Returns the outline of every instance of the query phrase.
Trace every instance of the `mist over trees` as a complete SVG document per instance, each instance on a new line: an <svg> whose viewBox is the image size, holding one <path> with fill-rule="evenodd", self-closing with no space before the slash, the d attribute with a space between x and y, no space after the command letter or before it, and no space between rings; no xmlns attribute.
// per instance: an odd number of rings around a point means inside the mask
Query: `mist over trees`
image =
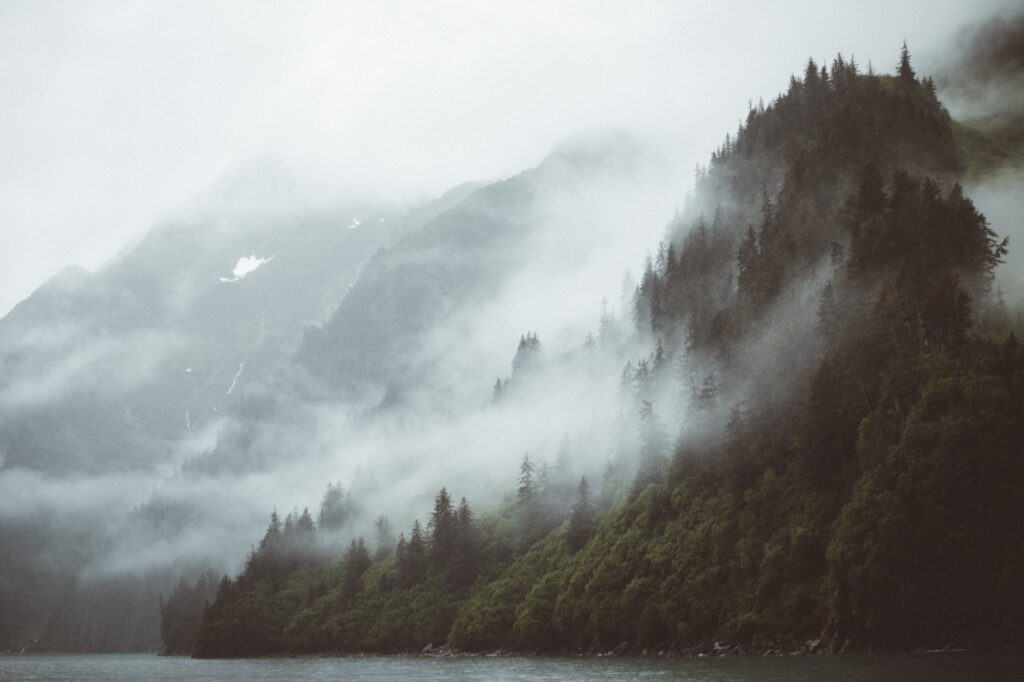
<svg viewBox="0 0 1024 682"><path fill-rule="evenodd" d="M471 13L476 30L443 34L444 49L419 51L432 21L467 20L462 8L401 9L385 40L326 6L257 38L253 59L220 72L213 63L275 9L232 19L227 41L210 41L220 9L204 9L200 32L172 20L130 66L131 76L183 69L181 38L217 51L169 107L112 78L128 53L138 57L138 28L169 17L168 7L125 13L78 7L56 21L37 8L0 9L11 39L0 46L12 66L0 80L43 96L11 98L1 136L16 152L0 178L1 214L18 229L6 256L53 241L34 228L64 213L60 245L94 269L65 268L0 319L0 652L150 652L207 657L349 653L484 652L708 654L1016 646L1024 640L1024 469L1019 457L1024 439L1024 263L1015 244L1024 236L1021 15L1011 12L935 46L917 37L980 12L952 6L909 19L910 45L889 32L913 14L906 6L856 9L864 25L818 36L877 58L796 59L781 29L750 28L759 16L781 24L779 9L750 8L742 14L656 3L665 21L622 8L587 7L566 38L522 8ZM183 131L218 117L215 100L176 117L174 108L212 83L231 109L194 177L217 159L233 161L217 180L99 266L71 237L89 225L98 244L146 203L145 172L113 207L83 171L123 153L101 140L106 126L172 171ZM131 36L132 48L76 56L72 72L51 67L99 34ZM255 158L222 158L238 141L278 127ZM173 135L130 135L136 118L176 119ZM636 129L589 129L548 147L553 136L604 119ZM55 164L42 138L71 120ZM809 27L854 10L836 5L801 17ZM79 183L58 184L63 165L76 168ZM691 34L726 37L696 50ZM99 214L115 216L108 233L94 224ZM177 196L181 177L158 190ZM341 62L358 82L335 76Z"/></svg>
<svg viewBox="0 0 1024 682"><path fill-rule="evenodd" d="M0 324L1 340L48 339L54 317L69 308L118 341L99 350L89 372L115 362L126 343L106 319L117 312L129 326L164 320L159 311L181 307L167 328L188 324L189 334L239 336L222 345L202 337L167 355L147 345L137 350L158 368L125 391L108 383L136 379L112 368L95 391L39 404L38 411L61 423L60 430L15 419L19 427L0 434L26 453L36 447L18 437L26 429L47 442L60 441L91 473L64 470L41 459L39 471L12 457L3 470L2 566L11 582L0 582L0 633L6 646L30 641L33 648L153 649L159 647L159 596L167 597L183 574L193 582L205 568L237 572L270 498L279 506L283 525L291 509L309 505L323 542L342 552L356 527L374 553L386 544L373 542L372 521L386 508L394 526L405 529L436 463L444 459L453 481L470 482L466 493L501 496L481 485L480 466L465 443L485 437L481 421L504 418L488 409L472 379L479 367L482 383L491 372L509 371L517 346L495 352L484 336L473 346L463 333L452 343L456 318L433 330L413 329L406 347L411 362L424 347L443 342L442 366L431 366L428 382L396 374L352 400L340 400L329 376L310 373L295 355L307 327L294 323L332 297L348 300L346 292L331 291L334 282L373 269L354 263L367 244L398 244L431 225L434 266L442 279L458 274L479 228L448 212L466 200L494 227L508 211L528 217L520 234L505 235L519 262L544 238L555 213L579 213L569 207L607 204L654 170L638 171L636 140L618 133L599 133L567 142L517 183L497 183L497 190L471 182L414 209L401 204L374 215L373 235L362 235L345 213L371 211L375 205L348 204L312 218L285 215L280 230L262 215L248 243L243 218L218 208L194 223L158 230L106 271L39 293ZM541 367L516 372L516 400L540 396L528 418L535 426L510 432L505 446L516 452L553 445L590 415L599 391L576 403L575 418L553 422L547 415L563 412L564 391L549 392ZM114 423L137 409L155 418L168 433L144 424L119 437L142 438L168 461L112 470L116 462L149 462L131 447L108 447L90 439L122 428ZM44 368L47 361L24 348L10 356L13 380ZM560 219L560 227L609 230L619 211L633 213L633 206L615 199L616 208L600 221ZM481 287L474 296L490 305L493 314L526 295L518 290L496 292ZM149 283L143 276L163 254L191 263L184 272L171 268ZM234 277L230 268L253 242L261 245L246 275ZM75 328L63 331L56 347L43 343L44 356L57 355L74 339ZM323 230L332 232L311 263L303 256ZM276 300L307 288L319 302ZM93 422L88 411L111 409L107 398L124 407ZM333 260L325 291L311 284ZM190 256L207 237L212 252L200 260ZM141 297L146 300L118 309L113 299ZM344 487L322 491L323 479L345 480ZM152 316L140 321L134 313L153 302ZM442 297L433 301L450 312L460 308ZM357 488L367 505L353 507L352 490ZM575 374L579 368L559 361L551 366ZM563 388L586 390L567 374ZM493 461L503 456L490 448L477 451ZM116 600L126 605L130 619L111 606ZM387 324L403 325L414 320L395 316ZM493 324L482 319L476 328L486 334ZM410 496L397 506L381 498ZM183 391L171 395L163 390L168 382ZM498 281L516 283L516 269ZM573 319L593 317L590 305ZM553 305L565 308L566 300L548 296ZM513 203L507 212L493 196ZM322 515L312 510L323 494ZM153 338L177 334L160 328ZM503 321L518 336L518 322ZM284 292L272 289L292 277ZM331 254L347 248L342 261Z"/></svg>
<svg viewBox="0 0 1024 682"><path fill-rule="evenodd" d="M1024 602L1021 598L1024 465L1019 456L1024 436L1024 354L1018 341L1019 327L993 289L994 276L1009 250L958 183L966 169L951 121L930 78L919 78L904 45L893 77L839 56L827 67L812 61L775 101L752 107L745 122L696 172L697 192L675 218L628 299L628 322L602 315L599 337L588 335L578 352L545 358L535 332L521 335L508 378L498 379L488 397L492 409L510 409L532 399L532 386L561 364L588 366L602 353L619 413L608 424L604 469L582 468L577 445L564 437L552 464L524 452L516 474L507 472L504 501L478 514L442 486L424 523L417 519L394 540L379 540L374 560L358 538L341 557L331 552L304 566L294 547L275 573L261 573L276 521L237 579L225 579L197 634L197 656L229 656L291 652L416 651L429 644L465 650L713 652L716 639L749 651L781 650L808 639L832 651L869 647L942 646L957 642L1020 642Z"/></svg>

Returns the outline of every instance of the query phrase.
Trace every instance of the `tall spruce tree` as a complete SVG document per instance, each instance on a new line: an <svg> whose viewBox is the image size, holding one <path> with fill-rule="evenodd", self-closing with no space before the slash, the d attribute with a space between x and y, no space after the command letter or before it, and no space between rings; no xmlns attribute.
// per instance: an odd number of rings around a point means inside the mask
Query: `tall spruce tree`
<svg viewBox="0 0 1024 682"><path fill-rule="evenodd" d="M541 514L541 508L533 465L528 454L524 454L520 467L517 492L517 514L520 549L526 549L537 539L538 527Z"/></svg>
<svg viewBox="0 0 1024 682"><path fill-rule="evenodd" d="M912 82L916 79L916 74L911 64L910 54L906 42L904 40L901 50L899 63L897 73L899 80L903 82Z"/></svg>
<svg viewBox="0 0 1024 682"><path fill-rule="evenodd" d="M590 499L589 485L585 477L581 477L577 487L576 498L571 512L567 534L567 542L571 551L575 552L582 548L589 539L593 527L594 515Z"/></svg>
<svg viewBox="0 0 1024 682"><path fill-rule="evenodd" d="M451 559L454 551L457 537L457 521L447 489L443 486L435 498L434 508L428 523L428 528L431 533L429 560L431 570L438 573L444 571Z"/></svg>
<svg viewBox="0 0 1024 682"><path fill-rule="evenodd" d="M395 542L394 533L390 522L386 515L381 514L375 521L374 526L376 539L374 556L375 560L380 561L390 555L395 548Z"/></svg>
<svg viewBox="0 0 1024 682"><path fill-rule="evenodd" d="M456 536L451 568L452 577L457 584L466 585L471 584L480 572L479 541L474 523L472 512L465 497L462 497L456 515Z"/></svg>

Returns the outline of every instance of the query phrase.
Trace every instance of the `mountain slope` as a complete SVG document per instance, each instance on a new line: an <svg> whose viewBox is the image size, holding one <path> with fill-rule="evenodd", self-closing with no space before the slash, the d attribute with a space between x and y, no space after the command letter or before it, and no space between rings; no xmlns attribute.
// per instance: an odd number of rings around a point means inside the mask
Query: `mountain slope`
<svg viewBox="0 0 1024 682"><path fill-rule="evenodd" d="M439 200L413 205L393 201L351 200L322 209L295 209L262 186L250 188L245 177L241 187L217 187L180 221L158 226L95 274L72 267L56 275L0 321L0 484L5 489L0 538L0 649L14 642L67 650L151 650L157 641L156 603L178 566L193 565L176 557L142 568L96 568L97 563L116 561L129 545L141 555L175 538L187 543L199 513L194 507L160 498L161 490L174 483L182 460L212 448L222 424L237 419L250 385L274 384L275 376L287 372L305 326L326 317L375 250L408 232L415 232L474 188L472 183L453 189Z"/></svg>
<svg viewBox="0 0 1024 682"><path fill-rule="evenodd" d="M555 149L537 168L476 190L418 231L373 257L354 286L323 326L308 329L297 357L301 363L335 387L351 393L367 389L380 393L389 386L408 386L423 382L443 356L454 350L446 346L437 347L432 336L460 312L474 309L493 297L504 281L530 261L527 246L538 231L553 229L544 207L554 197L571 196L616 177L629 177L645 159L645 153L636 141L622 133L614 132L575 137Z"/></svg>
<svg viewBox="0 0 1024 682"><path fill-rule="evenodd" d="M323 317L356 277L360 267L389 237L405 208L356 201L329 211L240 216L222 212L152 229L136 246L94 274L69 269L51 280L0 320L0 399L4 407L0 421L0 448L5 466L65 472L148 467L168 461L177 444L214 417L244 377L246 359L258 349L284 360L293 352L301 327Z"/></svg>
<svg viewBox="0 0 1024 682"><path fill-rule="evenodd" d="M238 578L225 578L198 631L197 652L206 657L318 651L408 651L441 641L466 650L742 652L781 652L1021 641L1024 515L1021 413L1024 409L1024 353L990 295L992 277L1007 249L956 183L960 170L951 124L930 80L916 77L905 50L896 77L863 74L840 58L827 71L810 62L804 76L769 106L751 111L745 126L719 149L698 179L697 195L648 266L635 295L636 335L652 345L651 356L626 365L619 393L638 414L636 442L627 445L637 475L629 482L611 461L596 500L583 479L570 506L572 472L545 467L539 476L524 456L515 494L478 519L465 502L456 509L446 488L438 492L425 532L419 521L396 544L385 536L376 562L356 539L341 562L300 553L296 522L273 520ZM658 415L665 383L685 395L680 414ZM673 445L662 424L677 419L683 424Z"/></svg>

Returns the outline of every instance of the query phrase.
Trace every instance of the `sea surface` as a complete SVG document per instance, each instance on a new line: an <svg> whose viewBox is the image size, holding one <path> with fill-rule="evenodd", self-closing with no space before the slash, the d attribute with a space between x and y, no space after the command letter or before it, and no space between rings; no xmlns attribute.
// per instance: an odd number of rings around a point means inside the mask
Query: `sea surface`
<svg viewBox="0 0 1024 682"><path fill-rule="evenodd" d="M563 680L585 682L608 680L680 680L689 682L804 681L979 682L989 680L1024 680L1024 654L924 653L919 654L783 657L735 657L687 659L637 658L486 657L470 658L370 657L233 660L203 660L140 654L128 655L0 655L0 680L188 680L248 682L294 680L370 681L389 680L435 681Z"/></svg>

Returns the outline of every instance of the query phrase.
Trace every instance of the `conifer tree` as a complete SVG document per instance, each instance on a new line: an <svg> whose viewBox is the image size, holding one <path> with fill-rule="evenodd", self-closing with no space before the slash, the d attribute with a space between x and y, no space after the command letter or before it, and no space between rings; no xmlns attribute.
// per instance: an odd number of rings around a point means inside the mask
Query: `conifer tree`
<svg viewBox="0 0 1024 682"><path fill-rule="evenodd" d="M586 477L581 477L577 488L576 499L571 512L567 534L567 541L571 551L575 552L582 548L589 539L593 524L593 511L590 500L589 487Z"/></svg>
<svg viewBox="0 0 1024 682"><path fill-rule="evenodd" d="M530 460L528 454L524 454L521 464L517 492L517 511L519 530L520 549L526 549L536 540L541 516L540 503L533 465Z"/></svg>
<svg viewBox="0 0 1024 682"><path fill-rule="evenodd" d="M638 469L633 492L639 492L648 485L659 481L664 461L664 454L667 447L667 440L662 426L653 408L653 402L642 399L642 405L639 412L639 425L641 444Z"/></svg>
<svg viewBox="0 0 1024 682"><path fill-rule="evenodd" d="M524 453L520 468L520 472L518 480L517 496L519 507L528 506L533 500L536 490L533 464L530 461L528 453Z"/></svg>
<svg viewBox="0 0 1024 682"><path fill-rule="evenodd" d="M809 90L817 86L819 79L820 72L813 58L809 58L805 67L803 83Z"/></svg>
<svg viewBox="0 0 1024 682"><path fill-rule="evenodd" d="M464 585L472 583L480 571L478 539L472 512L464 496L460 502L456 515L456 529L455 544L452 561L452 576L456 583Z"/></svg>
<svg viewBox="0 0 1024 682"><path fill-rule="evenodd" d="M362 537L352 540L343 560L341 584L341 594L342 604L349 605L362 588L362 576L369 568L372 562Z"/></svg>
<svg viewBox="0 0 1024 682"><path fill-rule="evenodd" d="M410 562L408 543L405 538L404 532L400 532L399 536L395 549L395 562L399 583L405 586L413 584L411 578L413 571Z"/></svg>
<svg viewBox="0 0 1024 682"><path fill-rule="evenodd" d="M446 567L452 556L456 541L456 519L447 489L443 487L436 496L434 508L427 526L431 532L431 537L429 557L431 569L438 573L442 572Z"/></svg>
<svg viewBox="0 0 1024 682"><path fill-rule="evenodd" d="M901 82L913 82L917 76L911 64L910 54L905 40L901 48L900 61L898 68L898 77Z"/></svg>
<svg viewBox="0 0 1024 682"><path fill-rule="evenodd" d="M759 253L757 237L752 226L748 226L747 233L740 246L737 255L739 273L737 283L740 294L751 300L756 300L756 288L757 268Z"/></svg>
<svg viewBox="0 0 1024 682"><path fill-rule="evenodd" d="M352 513L351 505L341 484L329 483L322 499L318 517L318 525L320 529L335 531L341 529L346 524Z"/></svg>
<svg viewBox="0 0 1024 682"><path fill-rule="evenodd" d="M270 518L270 522L263 538L260 544L260 551L275 551L281 548L283 531L279 515L275 507Z"/></svg>
<svg viewBox="0 0 1024 682"><path fill-rule="evenodd" d="M657 341L656 347L653 355L652 362L653 371L656 373L665 366L666 358L665 351L660 336Z"/></svg>
<svg viewBox="0 0 1024 682"><path fill-rule="evenodd" d="M408 566L407 584L416 584L423 580L426 576L428 568L427 548L423 536L421 524L417 518L414 522L407 548Z"/></svg>
<svg viewBox="0 0 1024 682"><path fill-rule="evenodd" d="M513 378L527 374L536 369L540 366L542 359L542 348L537 334L533 332L521 336L516 353L513 359L513 367L512 376Z"/></svg>
<svg viewBox="0 0 1024 682"><path fill-rule="evenodd" d="M381 515L375 520L374 524L376 539L374 559L379 561L390 555L395 548L395 541L391 524L386 515Z"/></svg>

